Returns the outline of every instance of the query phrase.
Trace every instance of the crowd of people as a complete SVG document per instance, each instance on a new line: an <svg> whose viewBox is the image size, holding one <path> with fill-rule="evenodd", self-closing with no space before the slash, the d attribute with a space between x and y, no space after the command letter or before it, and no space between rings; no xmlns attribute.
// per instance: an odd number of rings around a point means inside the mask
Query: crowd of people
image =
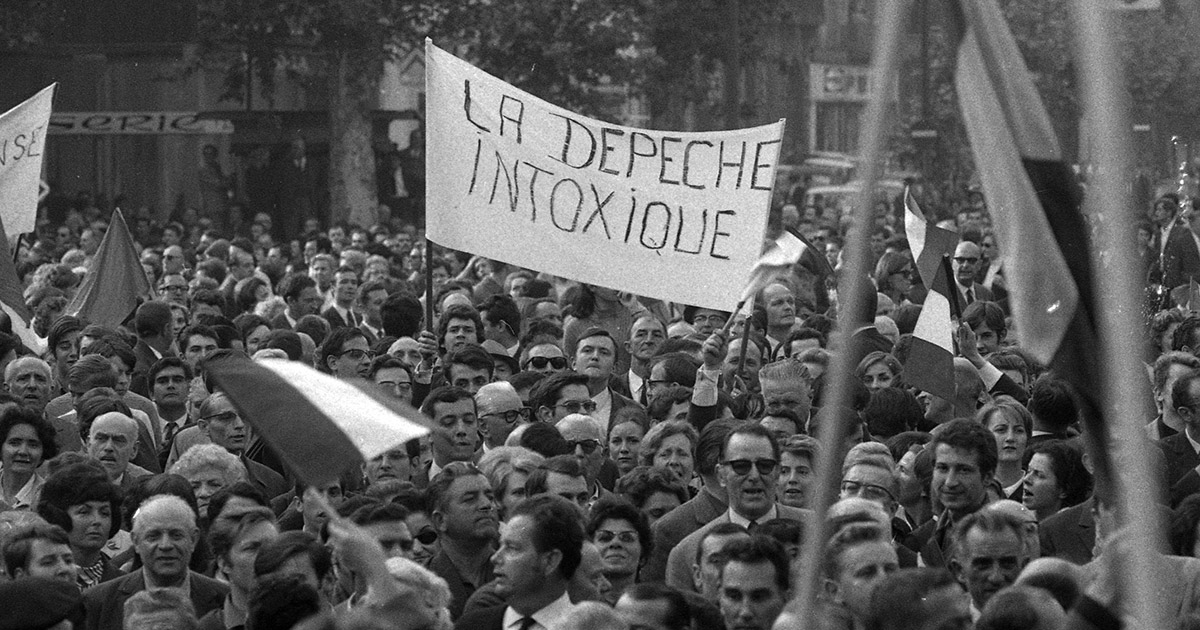
<svg viewBox="0 0 1200 630"><path fill-rule="evenodd" d="M961 235L953 258L955 287L965 308L958 324L953 398L937 397L907 384L905 369L924 292L893 205L882 203L871 233L875 283L860 313L835 312L844 222L817 209L780 204L772 213L771 230L795 229L828 254L835 278L800 262L759 291L750 316L636 296L436 247L413 224L304 226L303 236L286 241L264 213L243 233L223 233L205 225L131 221L144 272L156 293L116 328L63 314L108 227L97 207L77 203L59 224L44 223L17 266L45 353L34 353L0 320L0 556L0 628L178 629L403 628L439 630L763 630L794 627L843 629L1136 627L1129 601L1121 596L1119 552L1134 534L1115 528L1115 496L1081 445L1080 409L1066 380L1034 362L1009 323L1009 290L983 198L976 196L946 223ZM206 372L215 361L299 361L340 379L363 380L420 411L432 431L316 487L301 483ZM1160 446L1161 499L1170 547L1154 560L1173 579L1160 599L1182 628L1200 627L1200 357L1200 317L1180 302L1155 313L1146 330L1156 412L1145 433ZM839 498L825 514L813 513L814 471L825 457L840 461ZM1146 263L1173 278L1175 215L1148 236ZM850 407L825 401L834 355L855 366ZM822 589L806 619L791 605L802 566L819 566ZM804 553L817 518L829 525L819 558ZM854 325L847 344L834 342L838 318ZM425 278L432 277L432 321L426 322Z"/></svg>

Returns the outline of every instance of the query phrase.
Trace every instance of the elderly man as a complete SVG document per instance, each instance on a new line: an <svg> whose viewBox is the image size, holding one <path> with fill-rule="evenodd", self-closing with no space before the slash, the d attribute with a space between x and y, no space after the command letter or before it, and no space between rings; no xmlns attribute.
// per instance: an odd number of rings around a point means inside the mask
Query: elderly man
<svg viewBox="0 0 1200 630"><path fill-rule="evenodd" d="M509 382L497 382L484 385L474 396L480 430L484 437L484 452L503 445L508 437L518 425L529 422L529 417L515 388Z"/></svg>
<svg viewBox="0 0 1200 630"><path fill-rule="evenodd" d="M198 616L203 616L221 606L229 590L226 585L189 570L188 566L199 537L195 514L185 501L173 495L161 495L149 499L140 506L133 516L132 538L134 547L142 562L142 568L118 579L100 584L85 592L84 605L86 614L85 629L90 630L121 630L123 626L123 611L125 602L138 592L159 588L179 588L188 594Z"/></svg>
<svg viewBox="0 0 1200 630"><path fill-rule="evenodd" d="M128 490L138 478L152 474L151 472L130 462L138 450L138 424L136 420L120 412L115 411L101 414L92 423L87 434L87 451L89 455L98 460L105 469L111 482L123 490Z"/></svg>
<svg viewBox="0 0 1200 630"><path fill-rule="evenodd" d="M32 408L40 414L44 412L52 392L52 373L49 364L37 357L21 357L8 364L5 370L5 386L8 392L20 401L22 405Z"/></svg>
<svg viewBox="0 0 1200 630"><path fill-rule="evenodd" d="M1009 513L991 510L982 510L966 516L956 526L953 534L954 553L949 563L949 568L959 582L971 595L972 605L972 618L976 619L990 598L1004 588L1014 583L1028 559L1023 538L1023 524Z"/></svg>
<svg viewBox="0 0 1200 630"><path fill-rule="evenodd" d="M589 493L593 501L599 498L604 491L599 482L600 473L607 458L603 451L604 435L595 418L581 414L572 414L567 416L556 425L571 451L584 471Z"/></svg>

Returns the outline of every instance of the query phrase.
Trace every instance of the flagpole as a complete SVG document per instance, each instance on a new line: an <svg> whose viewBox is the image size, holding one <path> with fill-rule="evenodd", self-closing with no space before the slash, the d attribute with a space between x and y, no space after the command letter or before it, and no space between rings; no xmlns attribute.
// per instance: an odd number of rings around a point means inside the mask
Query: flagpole
<svg viewBox="0 0 1200 630"><path fill-rule="evenodd" d="M1140 335L1129 333L1141 330L1141 285L1134 266L1122 263L1137 259L1132 237L1135 231L1128 209L1132 201L1128 184L1132 171L1127 157L1131 154L1129 107L1121 60L1111 44L1119 32L1111 11L1095 7L1091 0L1077 0L1070 5L1078 36L1076 40L1084 107L1096 158L1085 204L1100 220L1095 221L1099 247L1092 250L1092 265L1107 308L1098 309L1101 350L1104 362L1105 402L1112 419L1140 418L1140 402L1148 397L1145 374L1141 361ZM1123 610L1132 613L1144 628L1160 629L1169 627L1166 611L1154 604L1154 596L1165 585L1163 572L1154 566L1162 541L1162 525L1154 498L1157 493L1145 491L1157 485L1149 464L1152 460L1139 422L1112 422L1109 427L1112 444L1102 445L1116 452L1116 461L1111 467L1120 524L1137 534L1123 539L1133 548L1114 557L1128 563L1117 571L1119 601L1124 601Z"/></svg>
<svg viewBox="0 0 1200 630"><path fill-rule="evenodd" d="M426 236L425 245L425 259L424 263L426 304L425 305L425 330L433 333L434 301L434 296L432 270L434 258L433 247L433 243Z"/></svg>
<svg viewBox="0 0 1200 630"><path fill-rule="evenodd" d="M855 326L854 315L864 307L866 290L875 291L869 284L869 231L872 223L874 183L879 177L888 121L888 99L898 66L900 38L910 2L892 1L878 3L875 15L876 32L869 81L876 95L869 101L863 116L860 147L863 160L862 187L853 209L853 218L845 249L845 282L839 288L836 346L842 350L834 354L831 368L830 397L823 397L823 405L832 408L847 407L852 395L850 379L856 366L851 365L847 351ZM813 619L820 582L823 549L827 536L825 514L836 497L843 455L843 441L834 437L845 434L847 427L841 426L841 414L833 413L826 418L828 426L821 427L824 455L817 460L813 499L809 506L816 515L803 544L802 557L811 561L800 563L792 600L788 605L788 614L781 615L776 624L777 630L790 630L796 623L807 624Z"/></svg>

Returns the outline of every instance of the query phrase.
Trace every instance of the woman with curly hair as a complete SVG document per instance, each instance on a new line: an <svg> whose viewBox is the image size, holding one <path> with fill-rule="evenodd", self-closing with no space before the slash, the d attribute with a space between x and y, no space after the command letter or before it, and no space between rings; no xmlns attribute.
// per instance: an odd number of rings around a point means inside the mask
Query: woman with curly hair
<svg viewBox="0 0 1200 630"><path fill-rule="evenodd" d="M609 605L615 605L617 599L630 586L637 582L640 569L650 557L653 548L651 528L646 518L634 505L622 498L609 496L601 499L593 506L586 528L587 537L599 548L602 561L602 572L611 584L606 601Z"/></svg>
<svg viewBox="0 0 1200 630"><path fill-rule="evenodd" d="M1040 522L1062 509L1083 503L1092 491L1092 476L1083 465L1082 451L1077 443L1067 440L1050 440L1035 445L1025 478L1023 502L1026 507L1035 512Z"/></svg>
<svg viewBox="0 0 1200 630"><path fill-rule="evenodd" d="M683 421L669 420L658 424L651 428L644 438L640 454L640 465L668 469L675 473L683 484L690 484L695 463L695 450L699 437L694 427Z"/></svg>
<svg viewBox="0 0 1200 630"><path fill-rule="evenodd" d="M665 469L648 466L638 466L620 478L616 483L615 492L638 508L646 517L651 527L658 520L691 498L688 489L678 478L676 474Z"/></svg>

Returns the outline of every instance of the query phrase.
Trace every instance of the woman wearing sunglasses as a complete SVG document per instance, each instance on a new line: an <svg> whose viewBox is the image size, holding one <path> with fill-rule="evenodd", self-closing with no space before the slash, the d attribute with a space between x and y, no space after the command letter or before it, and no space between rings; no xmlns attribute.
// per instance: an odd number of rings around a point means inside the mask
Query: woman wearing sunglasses
<svg viewBox="0 0 1200 630"><path fill-rule="evenodd" d="M627 587L637 582L639 571L648 559L652 550L652 534L646 517L634 506L625 499L610 495L601 499L593 506L586 530L589 539L595 543L600 551L603 575L612 584L605 596L606 603L613 605Z"/></svg>

